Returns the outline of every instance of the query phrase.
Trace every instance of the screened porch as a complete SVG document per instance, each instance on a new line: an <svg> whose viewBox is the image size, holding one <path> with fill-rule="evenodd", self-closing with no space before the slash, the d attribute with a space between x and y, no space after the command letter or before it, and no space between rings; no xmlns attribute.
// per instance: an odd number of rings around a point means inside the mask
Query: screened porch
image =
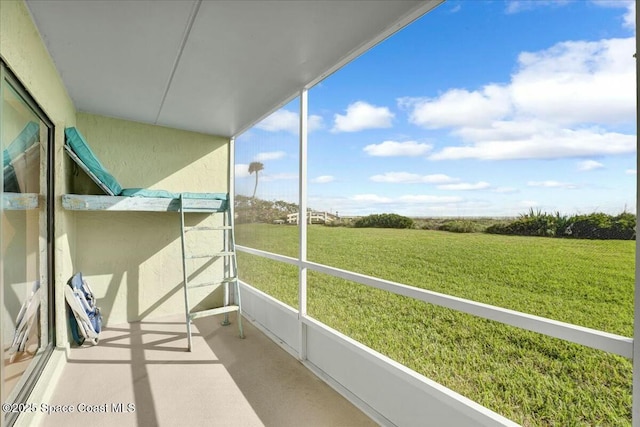
<svg viewBox="0 0 640 427"><path fill-rule="evenodd" d="M428 171L411 174L398 171L409 156L437 164L454 150L437 151L436 142L391 132L402 110L414 123L429 100L412 98L398 89L396 114L380 106L384 101L352 99L331 85L343 78L356 88L361 82L348 72L357 60L373 71L368 52L413 40L424 46L441 44L446 28L429 40L411 37L412 25L437 26L442 16L456 14L456 6L440 0L339 1L85 1L3 0L0 4L2 150L36 122L38 133L11 163L2 180L2 336L2 401L19 410L4 413L0 426L115 425L406 426L431 425L504 426L555 423L545 409L554 405L573 422L586 422L593 394L588 381L598 381L598 408L617 407L599 423L640 425L638 350L633 338L638 317L635 240L611 249L607 242L593 244L601 252L581 253L588 240L561 239L575 266L601 266L607 274L592 279L560 262L538 258L548 237L506 238L475 232L461 245L462 235L415 225L402 231L359 228L353 224L375 210L420 209L432 216L464 222L474 214L498 217L485 202L446 193L434 196L396 189L418 184L445 192L484 190L501 195L517 193L496 184ZM174 204L107 194L65 152L65 129L78 128L102 164L125 187L155 191L226 194L233 215L240 291L229 296L241 309L246 338L238 337L236 313L230 315L231 327L222 327L219 316L193 320L193 351L187 351L179 216ZM73 344L64 293L69 278L80 270L89 281L101 308L104 328L97 346ZM16 358L10 350L22 304L37 290L38 309L27 348ZM523 370L542 380L547 391L519 397L503 379ZM554 387L584 376L570 361L574 357L602 368L566 395L553 396ZM337 190L351 186L317 165L361 173L367 188L346 197ZM227 304L227 292L220 286L211 292L199 289L191 307ZM588 283L577 297L562 288L564 270ZM190 213L188 226L221 226L221 221L203 213ZM218 260L197 265L197 271L221 276L227 265ZM548 281L555 305L530 290ZM342 101L344 109L334 113L323 101L323 96ZM530 179L527 187L559 187L557 182ZM367 127L359 120L361 111L376 117L376 126ZM383 76L379 87L401 87L401 81ZM378 196L375 189L397 184L390 196ZM487 174L500 169L479 156ZM469 169L465 158L456 165L460 177ZM362 165L382 165L379 174L368 173ZM609 314L617 300L625 318ZM192 245L196 250L212 246L202 238ZM632 132L620 124L627 146ZM454 267L466 280L450 279ZM458 254L443 262L440 251ZM528 267L515 272L511 259ZM460 145L456 154L478 148ZM356 131L365 135L355 149ZM513 365L492 362L512 357ZM433 124L423 117L422 130ZM629 36L620 49L629 49Z"/></svg>

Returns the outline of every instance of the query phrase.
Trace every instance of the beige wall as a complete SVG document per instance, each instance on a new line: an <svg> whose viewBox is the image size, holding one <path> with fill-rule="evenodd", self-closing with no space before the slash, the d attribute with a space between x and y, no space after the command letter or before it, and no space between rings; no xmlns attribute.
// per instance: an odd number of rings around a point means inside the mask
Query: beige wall
<svg viewBox="0 0 640 427"><path fill-rule="evenodd" d="M0 56L23 84L54 124L55 128L55 154L56 158L55 169L56 180L55 185L55 216L56 272L55 279L58 307L56 320L57 324L58 345L65 346L67 341L67 330L64 310L63 285L73 272L72 262L74 255L75 228L72 214L62 209L59 196L68 191L69 162L63 159L64 127L75 125L76 112L72 102L30 16L28 9L22 0L0 0Z"/></svg>
<svg viewBox="0 0 640 427"><path fill-rule="evenodd" d="M184 312L183 302L179 215L174 212L114 212L76 211L75 215L77 236L75 270L83 272L98 299L105 323L112 324ZM211 192L226 193L228 172L228 139L83 113L78 113L77 126L100 161L118 180L124 188L139 187L172 191ZM219 235L200 235L190 239L195 252L208 252L211 247L220 249L221 240ZM77 190L98 193L97 187L90 188L86 176L79 174L75 186ZM212 279L221 277L221 261L206 267L205 275ZM191 215L189 220L197 222L220 221L221 216ZM202 300L208 289L203 287L199 293L192 291L194 305ZM205 306L216 302L204 301Z"/></svg>

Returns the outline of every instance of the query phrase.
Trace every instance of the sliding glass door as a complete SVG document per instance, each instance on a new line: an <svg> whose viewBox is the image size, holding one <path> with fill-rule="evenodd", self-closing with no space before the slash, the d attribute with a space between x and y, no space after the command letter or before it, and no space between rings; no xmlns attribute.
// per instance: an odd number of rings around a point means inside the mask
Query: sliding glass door
<svg viewBox="0 0 640 427"><path fill-rule="evenodd" d="M2 260L1 339L3 353L2 386L2 403L20 403L25 399L38 376L53 346L52 237L52 152L53 126L39 107L4 65L0 63L0 141L3 161L1 235ZM10 412L4 414L5 425L11 425L17 414Z"/></svg>

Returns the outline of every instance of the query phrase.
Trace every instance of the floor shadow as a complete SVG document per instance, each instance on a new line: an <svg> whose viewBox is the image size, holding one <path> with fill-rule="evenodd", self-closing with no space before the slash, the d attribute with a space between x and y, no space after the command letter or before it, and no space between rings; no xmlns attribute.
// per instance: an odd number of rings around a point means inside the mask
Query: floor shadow
<svg viewBox="0 0 640 427"><path fill-rule="evenodd" d="M309 426L341 425L350 426L375 426L375 423L306 368L300 362L245 320L245 339L239 339L235 325L236 314L230 316L232 326L222 327L217 319L207 318L197 319L194 323L209 346L215 353L255 412L265 426L298 426L302 424Z"/></svg>
<svg viewBox="0 0 640 427"><path fill-rule="evenodd" d="M141 322L130 322L128 328L120 327L107 327L103 329L101 337L97 346L93 347L87 345L73 348L82 351L91 358L84 359L77 357L75 352L68 362L70 364L131 364L137 366L136 373L144 370L144 365L151 364L220 364L219 360L213 359L191 360L177 360L169 358L149 360L147 352L172 353L186 353L186 332L168 331L146 328L150 326L157 326L161 325L175 327L184 327L184 322L163 322L143 321ZM130 357L124 359L120 356L110 357L109 349L122 349L130 352ZM166 338L150 340L144 337L155 337L163 334ZM192 329L192 337L198 337L202 335ZM105 357L95 357L97 353L101 353ZM176 344L170 347L165 344Z"/></svg>
<svg viewBox="0 0 640 427"><path fill-rule="evenodd" d="M87 366L86 369L109 374L117 366L129 367L130 374L123 377L124 383L110 377L111 384L101 381L103 387L113 388L115 384L130 384L135 412L130 416L135 416L135 426L153 426L162 425L155 396L160 392L154 388L152 366L162 369L168 366L180 367L214 365L221 363L213 358L189 360L186 350L186 333L175 330L185 325L180 322L133 322L124 327L107 327L102 331L100 340L97 346L91 347L74 348L68 361L69 369L76 369L80 366ZM91 385L77 384L77 391L86 399L87 393L84 389ZM100 397L98 401L89 403L96 404L109 401L108 397ZM64 421L62 425L73 425Z"/></svg>
<svg viewBox="0 0 640 427"><path fill-rule="evenodd" d="M198 319L194 323L193 352L186 351L186 332L178 314L166 319L137 322L105 328L98 345L71 349L69 359L50 403L55 405L82 402L97 404L112 402L135 405L135 412L117 414L112 411L98 414L74 413L47 416L42 426L84 425L90 420L93 425L126 427L131 426L206 426L211 425L253 427L274 426L374 426L373 422L248 322L244 322L246 339L239 339L235 315L230 315L232 327L220 326L221 316Z"/></svg>

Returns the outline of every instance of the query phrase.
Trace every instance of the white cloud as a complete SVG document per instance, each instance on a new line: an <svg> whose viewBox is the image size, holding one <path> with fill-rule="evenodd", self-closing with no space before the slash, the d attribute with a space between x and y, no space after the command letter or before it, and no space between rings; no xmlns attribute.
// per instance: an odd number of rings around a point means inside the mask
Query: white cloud
<svg viewBox="0 0 640 427"><path fill-rule="evenodd" d="M632 55L635 51L635 40L630 37L625 39L608 39L597 41L570 41L558 43L550 48L539 52L523 52L518 57L518 71L512 77L510 90L516 110L522 115L532 115L554 124L569 125L580 123L616 123L633 121L635 114L635 61Z"/></svg>
<svg viewBox="0 0 640 427"><path fill-rule="evenodd" d="M610 0L592 0L592 3L602 7L613 8L625 8L626 11L622 18L623 22L623 26L630 29L635 29L635 16L636 4L635 0L618 0L614 1Z"/></svg>
<svg viewBox="0 0 640 427"><path fill-rule="evenodd" d="M508 0L506 6L505 13L509 14L513 14L535 9L541 7L546 7L551 6L556 7L565 5L570 2L567 0Z"/></svg>
<svg viewBox="0 0 640 427"><path fill-rule="evenodd" d="M438 174L422 175L405 172L387 172L387 173L375 175L370 177L370 180L375 182L394 183L407 184L416 183L437 184L450 183L459 180L444 174Z"/></svg>
<svg viewBox="0 0 640 427"><path fill-rule="evenodd" d="M462 183L450 184L438 185L437 188L441 190L467 191L488 189L491 185L487 182L481 181L476 183Z"/></svg>
<svg viewBox="0 0 640 427"><path fill-rule="evenodd" d="M402 98L398 100L400 106L412 108L409 118L411 123L431 129L445 127L468 126L481 126L488 125L493 121L510 113L512 107L509 98L509 94L506 88L495 85L487 85L482 90L472 92L462 89L451 89L436 99L422 98Z"/></svg>
<svg viewBox="0 0 640 427"><path fill-rule="evenodd" d="M372 156L388 157L397 156L415 157L425 155L432 149L432 145L424 143L419 143L415 141L398 142L394 141L385 141L379 144L375 144L367 145L363 150L368 154Z"/></svg>
<svg viewBox="0 0 640 427"><path fill-rule="evenodd" d="M314 209L327 210L333 212L338 211L341 216L362 215L368 215L374 213L395 213L412 217L421 217L437 215L473 215L477 216L479 209L485 210L495 207L490 202L483 200L467 200L461 197L424 194L405 194L394 196L368 193L370 194L359 194L347 197L310 197L309 203Z"/></svg>
<svg viewBox="0 0 640 427"><path fill-rule="evenodd" d="M357 195L353 195L352 200L360 202L377 203L391 203L393 199L386 197L384 197L373 194L361 194Z"/></svg>
<svg viewBox="0 0 640 427"><path fill-rule="evenodd" d="M367 103L363 101L358 101L347 106L346 115L335 114L334 117L335 122L332 131L337 132L354 132L367 129L384 128L388 128L392 126L392 121L394 114L386 107L378 107Z"/></svg>
<svg viewBox="0 0 640 427"><path fill-rule="evenodd" d="M559 7L567 5L573 1L571 0L507 0L506 5L505 13L509 14L513 14L536 9L543 7ZM592 3L598 6L610 8L623 8L627 9L622 18L624 27L635 29L635 0L591 0Z"/></svg>
<svg viewBox="0 0 640 427"><path fill-rule="evenodd" d="M452 89L435 98L402 98L398 100L399 106L409 108L409 121L426 128L449 128L452 135L460 137L465 143L458 146L447 146L429 157L434 160L472 158L491 160L540 158L585 157L635 153L635 135L618 131L635 123L635 61L632 56L635 51L635 38L624 39L609 39L591 42L581 41L561 42L548 49L536 52L524 52L519 55L517 68L507 85L489 84L477 90Z"/></svg>
<svg viewBox="0 0 640 427"><path fill-rule="evenodd" d="M235 164L234 170L235 172L235 177L238 178L244 178L250 176L249 172L248 171L249 165L247 164Z"/></svg>
<svg viewBox="0 0 640 427"><path fill-rule="evenodd" d="M453 196L416 195L404 195L394 198L376 195L377 194L361 194L352 196L351 200L357 202L375 204L393 204L397 207L402 207L411 206L415 207L426 206L433 207L433 205L445 205L449 206L463 202L464 198Z"/></svg>
<svg viewBox="0 0 640 427"><path fill-rule="evenodd" d="M526 184L531 187L556 188L575 189L577 185L570 183L561 182L552 180L547 180L545 181L530 181Z"/></svg>
<svg viewBox="0 0 640 427"><path fill-rule="evenodd" d="M254 161L261 162L269 160L275 160L280 159L286 156L286 153L283 151L276 151L272 152L265 152L259 153L254 157Z"/></svg>
<svg viewBox="0 0 640 427"><path fill-rule="evenodd" d="M422 195L405 195L400 197L399 196L399 201L407 203L423 203L446 204L462 202L463 200L462 198L453 196L444 196Z"/></svg>
<svg viewBox="0 0 640 427"><path fill-rule="evenodd" d="M275 112L257 124L256 127L262 130L272 132L285 131L294 134L299 134L299 114L285 109L280 109ZM323 120L321 116L315 115L310 115L308 118L308 131L311 132L321 129L323 126Z"/></svg>
<svg viewBox="0 0 640 427"><path fill-rule="evenodd" d="M635 169L627 169L625 172L626 174L631 175L635 175L637 174L637 170Z"/></svg>
<svg viewBox="0 0 640 427"><path fill-rule="evenodd" d="M536 201L528 200L523 200L518 204L522 207L528 208L540 206L540 203Z"/></svg>
<svg viewBox="0 0 640 427"><path fill-rule="evenodd" d="M330 175L321 175L323 176L319 176L311 180L312 183L318 183L322 184L325 183L329 183L335 181L335 177Z"/></svg>
<svg viewBox="0 0 640 427"><path fill-rule="evenodd" d="M504 194L515 193L519 191L517 188L511 187L498 187L493 190L492 191L496 193L500 193Z"/></svg>
<svg viewBox="0 0 640 427"><path fill-rule="evenodd" d="M593 160L585 160L578 163L578 170L581 171L589 171L602 168L605 166L601 163Z"/></svg>
<svg viewBox="0 0 640 427"><path fill-rule="evenodd" d="M636 2L631 0L628 4L627 11L624 16L623 18L625 27L632 29L636 29Z"/></svg>
<svg viewBox="0 0 640 427"><path fill-rule="evenodd" d="M624 154L633 153L636 149L635 135L628 135L612 132L603 132L596 130L549 129L538 134L533 134L521 139L510 139L486 141L479 141L471 145L446 147L430 156L429 158L435 160L473 158L487 160L522 159L546 159Z"/></svg>

